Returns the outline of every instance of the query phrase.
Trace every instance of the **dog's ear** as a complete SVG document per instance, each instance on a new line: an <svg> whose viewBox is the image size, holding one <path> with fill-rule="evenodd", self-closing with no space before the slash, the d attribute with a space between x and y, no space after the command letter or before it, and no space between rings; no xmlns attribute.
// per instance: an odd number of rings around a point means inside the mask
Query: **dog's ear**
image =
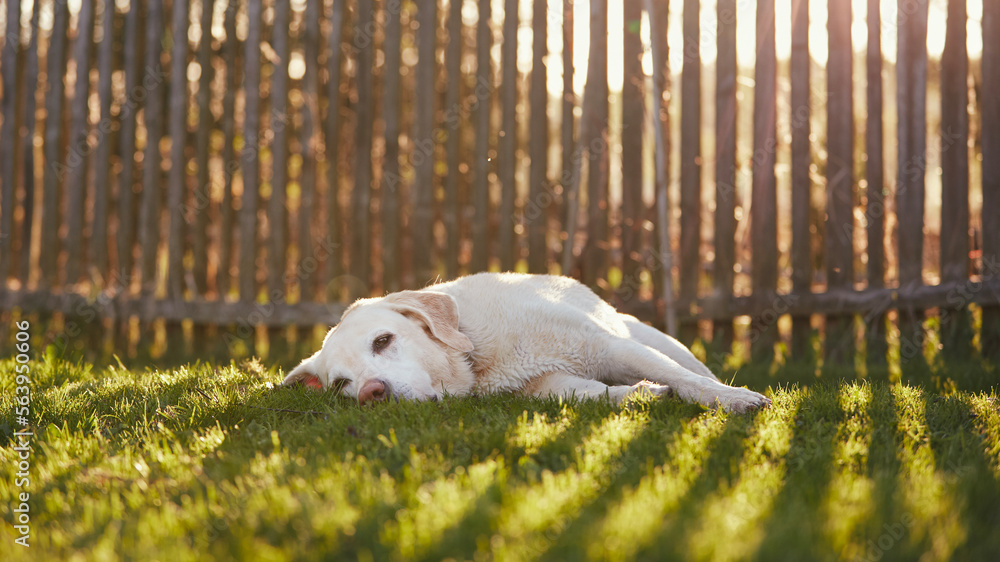
<svg viewBox="0 0 1000 562"><path fill-rule="evenodd" d="M321 380L315 371L314 366L315 355L304 360L285 377L282 384L288 386L302 384L313 389L322 391L324 389Z"/></svg>
<svg viewBox="0 0 1000 562"><path fill-rule="evenodd" d="M418 317L428 328L434 336L449 347L462 352L472 352L474 347L470 339L464 334L459 331L459 316L458 305L454 298L443 293L423 291L402 291L388 295L385 299L392 307L404 313L409 313Z"/></svg>

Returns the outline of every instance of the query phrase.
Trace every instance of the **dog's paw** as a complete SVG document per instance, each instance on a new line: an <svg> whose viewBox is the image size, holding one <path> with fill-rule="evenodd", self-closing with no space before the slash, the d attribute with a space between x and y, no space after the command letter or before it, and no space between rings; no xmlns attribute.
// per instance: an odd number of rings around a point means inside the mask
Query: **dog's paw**
<svg viewBox="0 0 1000 562"><path fill-rule="evenodd" d="M669 386L654 383L647 381L642 381L630 387L632 389L631 393L635 394L650 393L653 397L670 396L674 393Z"/></svg>
<svg viewBox="0 0 1000 562"><path fill-rule="evenodd" d="M748 412L771 405L771 400L759 393L745 388L730 387L724 391L719 393L713 405L727 411L738 413L744 413Z"/></svg>

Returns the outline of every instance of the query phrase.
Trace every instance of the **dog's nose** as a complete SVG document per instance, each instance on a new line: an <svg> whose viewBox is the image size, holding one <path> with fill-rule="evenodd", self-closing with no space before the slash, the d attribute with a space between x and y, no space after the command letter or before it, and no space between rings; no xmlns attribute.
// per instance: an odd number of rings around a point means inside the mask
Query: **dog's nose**
<svg viewBox="0 0 1000 562"><path fill-rule="evenodd" d="M390 393L388 386L382 381L377 379L366 382L361 388L359 392L358 399L361 404L369 402L384 401L389 397Z"/></svg>

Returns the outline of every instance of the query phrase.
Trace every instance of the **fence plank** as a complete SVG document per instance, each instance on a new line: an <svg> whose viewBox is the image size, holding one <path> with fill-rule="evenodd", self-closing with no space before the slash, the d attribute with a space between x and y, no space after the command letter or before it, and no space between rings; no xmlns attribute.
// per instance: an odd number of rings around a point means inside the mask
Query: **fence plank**
<svg viewBox="0 0 1000 562"><path fill-rule="evenodd" d="M925 177L927 53L926 45L928 0L915 0L898 12L897 84L898 130L897 186L896 207L899 222L898 241L899 285L904 288L922 285L923 231ZM922 349L923 333L922 323L923 311L915 308L908 310L900 310L899 326L901 337L918 349Z"/></svg>
<svg viewBox="0 0 1000 562"><path fill-rule="evenodd" d="M491 104L493 88L493 83L490 53L492 46L492 31L490 27L490 16L491 4L490 0L479 0L476 39L476 72L474 123L474 141L472 193L474 216L471 226L473 249L470 267L470 273L485 271L489 269L489 183L490 161L489 149Z"/></svg>
<svg viewBox="0 0 1000 562"><path fill-rule="evenodd" d="M607 203L609 174L609 149L607 135L609 114L608 99L608 42L608 6L606 0L592 0L591 5L590 36L590 52L586 87L594 102L583 117L588 133L588 207L587 240L583 278L583 282L600 294L604 293L608 248L609 211Z"/></svg>
<svg viewBox="0 0 1000 562"><path fill-rule="evenodd" d="M530 160L529 197L524 210L528 242L528 270L532 273L547 273L547 248L546 239L549 208L544 203L549 200L545 193L548 188L547 176L549 140L547 110L548 100L547 70L543 60L547 52L547 2L534 2L532 21L533 34L532 55L533 59L530 80L530 89L529 154Z"/></svg>
<svg viewBox="0 0 1000 562"><path fill-rule="evenodd" d="M184 202L187 189L187 160L185 150L187 143L187 90L188 4L187 0L173 0L171 32L171 74L168 133L171 141L170 156L170 166L167 189L167 200L169 221L167 291L168 296L175 299L180 298L183 293L183 278L185 273L183 265L184 243Z"/></svg>
<svg viewBox="0 0 1000 562"><path fill-rule="evenodd" d="M643 123L645 108L644 77L642 67L642 44L640 35L642 11L642 0L625 0L623 4L623 67L621 164L622 170L622 213L621 240L623 287L633 289L639 286L639 270L642 248L642 226L645 213L642 196Z"/></svg>
<svg viewBox="0 0 1000 562"><path fill-rule="evenodd" d="M146 142L142 164L142 189L139 225L141 244L141 279L143 293L148 296L154 293L156 285L156 271L158 248L160 237L160 184L162 179L160 142L162 135L163 103L164 90L157 86L147 92L147 101L144 112L144 117L146 128ZM163 0L153 0L147 5L146 24L146 72L152 72L161 78L164 74L161 65L161 59L163 24Z"/></svg>
<svg viewBox="0 0 1000 562"><path fill-rule="evenodd" d="M225 11L224 24L226 38L223 50L223 58L225 65L225 86L222 107L222 124L223 144L222 155L224 170L223 198L220 205L219 256L216 285L219 300L225 300L231 289L231 275L233 260L233 239L235 215L233 192L233 178L239 166L235 153L235 93L239 86L237 56L239 49L239 41L236 35L236 14L238 10L238 0L229 0Z"/></svg>
<svg viewBox="0 0 1000 562"><path fill-rule="evenodd" d="M732 295L734 288L735 245L736 222L735 217L736 191L737 105L736 0L719 0L717 7L717 20L719 24L717 39L716 122L715 206L714 223L714 290L717 295ZM713 343L719 352L731 352L733 340L733 324L730 320L716 322L713 326ZM792 50L792 86L794 91L796 78L795 65L796 49Z"/></svg>
<svg viewBox="0 0 1000 562"><path fill-rule="evenodd" d="M437 8L437 0L428 0L419 6L417 15L419 26L416 39L418 52L418 59L416 67L416 106L421 109L414 114L414 145L412 159L415 168L414 203L412 219L413 265L416 286L423 286L436 276L433 233L434 219L434 167L436 143L433 134L435 112L435 75ZM359 150L364 150L363 145L358 142ZM360 67L366 66L359 60ZM360 94L359 87L359 99L364 99Z"/></svg>
<svg viewBox="0 0 1000 562"><path fill-rule="evenodd" d="M200 69L199 85L196 100L198 111L198 126L195 133L196 182L190 207L193 211L192 244L192 273L195 289L199 295L206 295L208 282L208 255L207 226L209 206L211 199L211 183L209 164L211 147L210 142L211 131L215 128L210 107L212 96L211 88L215 73L212 57L212 21L214 5L214 0L201 0L200 17L201 34L198 45L197 58Z"/></svg>
<svg viewBox="0 0 1000 562"><path fill-rule="evenodd" d="M298 231L296 237L298 256L297 278L298 282L298 302L314 302L322 297L316 293L318 257L314 252L312 240L317 213L315 203L317 175L317 125L319 121L319 90L320 28L322 0L307 0L305 6L302 39L304 59L314 63L305 65L301 88L304 99L301 110L301 126L298 131L302 157L302 165L299 187L300 196L297 217ZM296 343L300 348L311 344L315 326L301 326L297 332Z"/></svg>
<svg viewBox="0 0 1000 562"><path fill-rule="evenodd" d="M115 3L111 0L103 0L102 5L102 26L103 34L97 50L98 84L98 92L100 111L100 119L96 135L97 144L95 156L94 197L94 207L90 251L90 266L104 278L105 287L114 286L118 283L118 279L107 280L108 265L107 255L108 235L108 195L111 171L111 126L114 118L111 113L112 95L113 52L115 35L114 26Z"/></svg>
<svg viewBox="0 0 1000 562"><path fill-rule="evenodd" d="M325 157L327 164L326 208L325 231L332 239L334 247L342 250L326 257L321 282L326 285L326 295L328 299L337 298L336 289L332 281L341 275L342 269L343 243L341 233L342 218L338 198L340 185L339 162L339 139L341 123L340 114L342 52L345 0L334 0L330 19L331 31L328 38L329 54L327 60L327 110L324 137L325 141Z"/></svg>
<svg viewBox="0 0 1000 562"><path fill-rule="evenodd" d="M572 219L575 223L576 217L570 218L569 188L573 178L575 145L574 140L576 99L574 85L574 21L573 17L574 5L572 0L563 0L562 14L563 18L562 34L563 62L563 79L560 133L561 152L560 201L562 208L561 225L566 230L560 233L563 257L560 262L565 262L566 249L569 248L572 255L573 240L568 236L568 225ZM564 266L560 273L568 274ZM573 196L578 196L578 190Z"/></svg>
<svg viewBox="0 0 1000 562"><path fill-rule="evenodd" d="M827 146L828 158L826 170L827 192L826 250L826 266L828 289L850 288L853 284L853 197L854 189L853 166L854 135L852 85L853 78L851 26L852 18L850 3L830 0L828 20L827 107ZM827 316L824 352L825 361L830 364L847 364L853 361L855 342L852 316Z"/></svg>
<svg viewBox="0 0 1000 562"><path fill-rule="evenodd" d="M58 229L62 222L59 210L61 176L57 164L60 160L64 96L65 92L66 48L68 21L68 5L64 3L55 3L50 43L46 51L47 67L46 80L48 84L45 102L45 126L44 151L45 163L43 177L43 200L40 261L42 286L53 286L58 283L56 266L60 247L58 241Z"/></svg>
<svg viewBox="0 0 1000 562"><path fill-rule="evenodd" d="M755 68L755 80L753 130L754 146L751 213L751 235L753 251L752 283L754 296L758 303L766 303L773 299L777 285L777 250L775 165L777 140L776 135L776 69L774 0L762 0L758 2L756 20L757 56ZM752 355L762 360L771 356L777 337L777 326L772 317L764 315L752 320Z"/></svg>
<svg viewBox="0 0 1000 562"><path fill-rule="evenodd" d="M1000 220L995 219L1000 216L1000 95L985 95L981 97L982 195L982 277L987 280L1000 279ZM983 306L980 348L983 354L996 363L1000 362L1000 305ZM1000 92L1000 41L983 41L982 66L982 92ZM1000 0L984 0L983 5L983 37L1000 37Z"/></svg>
<svg viewBox="0 0 1000 562"><path fill-rule="evenodd" d="M669 180L670 135L668 103L669 82L668 35L668 3L655 0L646 0L645 8L650 21L653 70L653 125L655 133L655 216L656 250L655 263L660 269L654 280L659 279L659 294L663 294L664 306L663 324L668 334L677 335L677 322L673 288L672 268L673 256L669 238L670 224L668 188Z"/></svg>
<svg viewBox="0 0 1000 562"><path fill-rule="evenodd" d="M880 0L868 0L867 22L878 22L868 25L867 64L867 118L865 143L867 160L866 165L866 191L867 278L868 286L874 288L884 288L885 262L884 230L885 218L885 191L883 169L883 123L881 25ZM866 321L866 358L869 365L884 366L887 358L886 315L877 313Z"/></svg>
<svg viewBox="0 0 1000 562"><path fill-rule="evenodd" d="M269 237L268 260L268 293L267 298L269 302L282 302L287 300L288 261L287 256L288 234L287 204L288 170L288 129L292 124L288 111L288 90L290 4L289 0L280 0L274 4L274 16L271 39L274 52L271 81L269 124L273 137L270 149L272 162L271 187L268 203L268 227ZM285 332L287 327L273 326L268 329L268 353L270 357L287 357L291 352Z"/></svg>
<svg viewBox="0 0 1000 562"><path fill-rule="evenodd" d="M287 290L285 283L287 267L286 240L287 240L286 197L288 178L288 127L292 124L288 114L288 90L289 30L290 4L288 0L280 0L274 4L274 19L272 31L272 44L276 58L273 62L271 78L270 109L270 126L273 136L271 151L272 162L271 191L268 203L269 258L268 285L269 292L268 299L274 299L278 294L283 298Z"/></svg>
<svg viewBox="0 0 1000 562"><path fill-rule="evenodd" d="M245 94L244 143L242 159L242 191L240 213L240 238L239 293L241 301L252 302L256 300L257 294L256 276L257 226L257 202L259 185L260 101L260 83L261 69L260 52L261 30L261 0L251 0L246 4L248 25L245 46L245 61L244 88Z"/></svg>
<svg viewBox="0 0 1000 562"><path fill-rule="evenodd" d="M138 40L140 33L140 6L132 4L125 16L124 27L124 43L122 49L123 69L126 91L126 102L120 113L120 149L121 169L118 185L118 215L116 255L116 270L123 287L129 287L132 278L135 238L135 231L133 187L135 183L135 161L138 100L135 96L141 80L139 68L140 58Z"/></svg>
<svg viewBox="0 0 1000 562"><path fill-rule="evenodd" d="M517 242L514 231L514 201L516 193L515 156L517 137L517 33L519 22L517 0L505 0L504 7L503 40L501 48L501 90L500 94L502 119L498 143L498 164L501 193L500 215L498 222L498 249L502 271L513 271L517 258ZM478 247L474 252L481 251Z"/></svg>
<svg viewBox="0 0 1000 562"><path fill-rule="evenodd" d="M811 289L812 279L810 212L812 208L810 197L812 185L810 177L811 155L809 135L811 110L809 34L809 3L805 0L792 0L792 43L790 63L791 85L791 229L792 289L797 292L806 292ZM811 331L810 316L792 317L791 343L790 350L792 358L802 361L811 359L810 340Z"/></svg>
<svg viewBox="0 0 1000 562"><path fill-rule="evenodd" d="M2 104L3 124L0 133L0 163L2 167L0 174L0 185L3 189L0 193L0 257L0 291L6 290L12 252L14 210L16 194L15 185L16 170L15 166L16 140L15 133L19 119L16 113L18 93L16 86L17 54L20 48L20 2L9 2L7 6L5 35L2 56L2 69L3 93Z"/></svg>
<svg viewBox="0 0 1000 562"><path fill-rule="evenodd" d="M77 30L73 46L73 60L75 71L74 89L69 119L70 123L69 141L65 159L58 162L60 170L66 177L66 214L67 232L65 243L67 254L66 261L65 280L69 285L79 281L85 207L86 196L89 153L87 146L87 139L89 124L90 62L93 43L93 2L83 2L78 15Z"/></svg>
<svg viewBox="0 0 1000 562"><path fill-rule="evenodd" d="M945 43L941 63L941 163L942 197L940 243L941 281L960 281L969 277L969 155L968 147L969 127L968 104L968 59L966 49L966 33L967 17L965 0L949 0ZM940 310L940 330L944 356L953 359L968 357L971 350L972 336L971 318L967 305Z"/></svg>
<svg viewBox="0 0 1000 562"><path fill-rule="evenodd" d="M301 126L299 130L299 141L302 153L302 170L299 184L300 198L297 221L298 225L297 241L299 264L299 300L313 300L316 296L315 290L316 280L315 269L316 257L313 253L312 237L315 218L315 199L317 175L317 147L318 137L316 130L319 113L319 94L318 63L320 59L320 34L321 0L307 0L304 13L304 25L302 42L305 60L316 61L316 64L306 64L303 75L302 90L304 99L301 112Z"/></svg>
<svg viewBox="0 0 1000 562"><path fill-rule="evenodd" d="M700 0L683 0L683 64L681 76L680 205L681 226L680 235L679 292L681 300L692 300L697 297L700 270L701 156L701 113ZM687 323L681 326L679 337L682 342L689 343L697 336L696 326Z"/></svg>
<svg viewBox="0 0 1000 562"><path fill-rule="evenodd" d="M28 44L24 82L24 113L25 121L20 139L23 161L23 217L21 226L19 275L22 287L27 287L31 279L31 238L34 218L35 184L34 150L28 150L27 147L33 147L36 129L36 92L38 85L39 62L38 57L38 47L40 3L34 1L31 18L31 37Z"/></svg>
<svg viewBox="0 0 1000 562"><path fill-rule="evenodd" d="M449 279L457 277L458 271L459 237L461 225L459 199L459 182L462 175L459 170L459 143L461 136L461 128L458 122L446 122L445 152L447 173L444 179L445 197L442 216L446 235L444 262L446 275ZM447 23L448 39L445 56L446 62L445 111L449 113L459 111L459 98L462 79L461 70L462 48L462 2L458 0L449 0L449 7ZM467 191L467 186L463 185L463 191Z"/></svg>
<svg viewBox="0 0 1000 562"><path fill-rule="evenodd" d="M383 66L383 117L385 125L385 153L380 190L382 217L382 241L383 289L388 292L398 291L400 287L399 246L400 197L399 138L400 132L401 44L402 38L401 15L399 10L388 9L385 13L385 36L383 48L385 52L385 62Z"/></svg>

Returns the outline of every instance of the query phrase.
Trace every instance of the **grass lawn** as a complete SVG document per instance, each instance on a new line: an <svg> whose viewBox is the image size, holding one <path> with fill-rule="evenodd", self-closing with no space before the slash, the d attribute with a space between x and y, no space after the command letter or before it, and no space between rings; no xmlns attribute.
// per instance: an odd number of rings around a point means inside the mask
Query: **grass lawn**
<svg viewBox="0 0 1000 562"><path fill-rule="evenodd" d="M802 383L778 385L773 381L794 379L793 369L740 373L735 382L768 392L774 406L752 415L729 415L669 400L631 403L627 407L507 396L453 398L437 403L403 403L368 407L310 390L277 388L280 374L253 361L230 366L198 364L164 371L134 370L63 361L50 355L32 364L30 485L17 488L14 360L0 361L0 514L0 550L5 560L108 559L434 559L738 559L987 560L1000 554L1000 427L996 391L933 391L872 376L874 382L805 376ZM30 548L15 545L17 494L30 491ZM972 378L996 380L995 373L973 369Z"/></svg>

